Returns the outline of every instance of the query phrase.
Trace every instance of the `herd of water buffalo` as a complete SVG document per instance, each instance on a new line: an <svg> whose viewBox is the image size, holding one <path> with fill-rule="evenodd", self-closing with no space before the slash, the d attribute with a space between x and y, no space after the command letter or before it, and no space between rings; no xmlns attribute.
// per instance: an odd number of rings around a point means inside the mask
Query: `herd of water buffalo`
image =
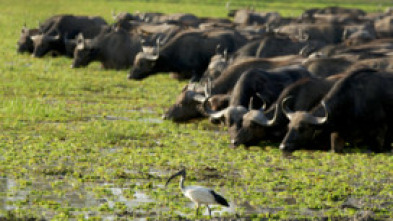
<svg viewBox="0 0 393 221"><path fill-rule="evenodd" d="M156 73L167 72L180 79L191 79L181 92L174 105L167 110L163 118L177 122L184 122L197 118L208 117L213 124L223 123L228 127L232 146L255 145L264 140L280 142L280 150L290 152L300 148L325 149L340 152L348 145L364 145L374 152L391 151L393 138L393 43L393 9L389 8L385 12L367 13L362 10L337 7L307 9L299 17L285 18L274 12L265 13L247 9L232 10L227 14L233 18L207 18L185 13L174 14L152 13L113 13L114 22L110 25L101 17L54 15L34 29L23 27L18 44L18 52L29 52L35 57L43 57L46 53L73 57L72 68L84 67L93 61L100 61L104 69L129 69L128 79L140 80Z"/></svg>

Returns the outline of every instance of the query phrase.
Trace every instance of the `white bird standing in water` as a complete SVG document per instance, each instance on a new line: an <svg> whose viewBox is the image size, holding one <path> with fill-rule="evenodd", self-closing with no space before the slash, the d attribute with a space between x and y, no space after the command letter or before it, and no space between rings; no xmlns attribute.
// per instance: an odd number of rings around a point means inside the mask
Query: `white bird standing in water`
<svg viewBox="0 0 393 221"><path fill-rule="evenodd" d="M179 185L181 190L184 195L196 204L196 216L198 216L199 207L204 204L207 206L209 213L210 218L211 216L211 210L209 206L209 204L214 204L229 207L227 200L218 194L213 190L205 187L199 186L184 186L184 182L186 175L186 171L187 170L183 169L182 170L175 174L170 177L166 183L165 186L167 186L170 181L174 178L178 176L182 176L181 177Z"/></svg>

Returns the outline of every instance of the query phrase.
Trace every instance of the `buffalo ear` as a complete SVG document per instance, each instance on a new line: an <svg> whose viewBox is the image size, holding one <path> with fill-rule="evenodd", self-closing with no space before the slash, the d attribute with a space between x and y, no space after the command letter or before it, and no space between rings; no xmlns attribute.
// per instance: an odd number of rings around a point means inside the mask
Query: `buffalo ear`
<svg viewBox="0 0 393 221"><path fill-rule="evenodd" d="M26 22L25 22L22 28L21 33L24 34L28 31L26 24Z"/></svg>
<svg viewBox="0 0 393 221"><path fill-rule="evenodd" d="M56 27L56 31L55 29L56 34L53 38L54 40L58 40L62 38L60 36L60 32Z"/></svg>

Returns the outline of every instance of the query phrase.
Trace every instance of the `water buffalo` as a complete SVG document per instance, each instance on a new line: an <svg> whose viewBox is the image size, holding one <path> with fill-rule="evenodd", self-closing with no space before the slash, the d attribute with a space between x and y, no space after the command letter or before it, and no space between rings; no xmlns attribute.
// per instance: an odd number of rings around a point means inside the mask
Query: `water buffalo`
<svg viewBox="0 0 393 221"><path fill-rule="evenodd" d="M245 9L240 9L242 10L238 10L235 12L233 22L238 25L249 26L247 25L263 24L278 23L281 18L280 14L276 12L266 12L268 13L260 12L256 12L251 10Z"/></svg>
<svg viewBox="0 0 393 221"><path fill-rule="evenodd" d="M159 17L164 15L164 13L154 12L137 12L132 14L127 12L123 12L116 14L113 10L112 12L112 18L114 19L115 23L125 21L129 21L146 22L154 20L156 20L158 16Z"/></svg>
<svg viewBox="0 0 393 221"><path fill-rule="evenodd" d="M80 33L81 33L96 26L99 27L107 24L103 18L99 17L80 16L66 15L57 15L49 18L39 27L41 34L35 35L32 39L34 43L33 57L42 57L47 53L52 50L56 51L60 54L66 54L65 44L64 46L65 36L68 38L73 38Z"/></svg>
<svg viewBox="0 0 393 221"><path fill-rule="evenodd" d="M303 22L334 22L339 23L348 22L352 22L356 21L362 17L366 15L366 12L360 9L352 8L345 8L333 6L334 7L317 8L313 8L305 10L301 15L298 20L298 21Z"/></svg>
<svg viewBox="0 0 393 221"><path fill-rule="evenodd" d="M261 140L281 141L287 130L288 119L287 119L282 111L281 105L283 100L289 98L287 104L290 109L300 111L306 111L318 104L323 97L330 89L336 81L343 77L345 75L334 75L326 79L322 78L304 78L299 80L285 88L272 106L266 110L260 109L254 109L249 111L244 115L243 115L241 127L231 133L230 132L231 140L231 144L235 147L242 144L246 146L257 145Z"/></svg>
<svg viewBox="0 0 393 221"><path fill-rule="evenodd" d="M374 24L370 22L366 22L368 23L357 25L359 24L353 25L348 25L344 27L343 35L342 38L346 45L356 45L376 39L377 35L374 26Z"/></svg>
<svg viewBox="0 0 393 221"><path fill-rule="evenodd" d="M171 106L164 115L164 119L168 119L179 122L185 121L200 117L205 116L204 112L202 110L202 103L207 99L211 99L207 96L214 96L220 94L227 94L231 92L234 86L241 75L244 71L251 67L257 67L261 66L263 67L270 66L267 61L263 62L257 59L247 59L243 60L239 60L233 64L225 71L216 78L212 80L209 94L206 94L206 86L194 86L194 84L189 85L183 88L182 92L178 97L175 104Z"/></svg>
<svg viewBox="0 0 393 221"><path fill-rule="evenodd" d="M312 75L305 68L299 65L288 66L282 67L267 71L261 68L251 69L247 70L239 79L236 84L231 95L229 106L225 109L220 111L214 111L204 108L209 115L212 122L215 123L221 122L230 127L230 133L237 130L241 125L241 120L243 116L248 110L249 107L258 108L265 106L267 109L277 99L283 89L290 84L302 78L309 77Z"/></svg>
<svg viewBox="0 0 393 221"><path fill-rule="evenodd" d="M343 29L343 25L332 23L309 24L309 23L304 24L300 23L298 24L290 24L282 26L276 29L277 33L288 35L292 38L300 40L300 41L311 40L322 42L328 44L336 44L341 42L342 40Z"/></svg>
<svg viewBox="0 0 393 221"><path fill-rule="evenodd" d="M308 70L316 76L323 77L328 77L328 76L337 74L345 71L354 64L354 61L351 61L345 58L339 57L318 57L314 58L311 58L304 61L303 64Z"/></svg>
<svg viewBox="0 0 393 221"><path fill-rule="evenodd" d="M136 33L141 37L144 46L148 46L152 47L157 45L156 44L157 40L159 40L161 46L165 44L182 29L180 26L171 24L140 24L131 31L135 33Z"/></svg>
<svg viewBox="0 0 393 221"><path fill-rule="evenodd" d="M266 36L261 42L256 52L256 57L262 57L260 58L278 56L300 54L302 51L302 55L307 55L321 48L326 45L324 42L316 40L304 40L292 39L287 36L274 35L272 36ZM307 49L307 53L303 52Z"/></svg>
<svg viewBox="0 0 393 221"><path fill-rule="evenodd" d="M204 74L200 81L202 83L204 83L208 80L206 79L210 79L210 80L218 78L221 74L226 68L230 63L230 62L228 59L228 55L225 51L224 53L218 53L215 55L211 57L210 62Z"/></svg>
<svg viewBox="0 0 393 221"><path fill-rule="evenodd" d="M203 102L207 100L212 109L213 110L217 111L227 106L229 99L228 95L233 89L241 75L247 70L251 68L259 68L270 69L282 66L299 63L301 62L298 56L287 56L283 58L246 58L237 60L226 68L224 72L216 79L212 80L209 95L213 97L207 97L205 91L205 87L203 86L196 87L190 86L185 87L177 99L175 104L170 107L164 115L164 119L172 120L178 122L187 121L196 118L209 116L205 112L202 107Z"/></svg>
<svg viewBox="0 0 393 221"><path fill-rule="evenodd" d="M393 83L393 74L388 72L381 72L373 69L365 68L352 71L346 76L338 81L323 98L321 102L309 111L299 111L293 112L283 104L283 109L287 117L290 121L288 125L288 131L285 136L280 145L280 149L284 151L291 152L304 146L315 140L316 135L323 132L329 134L331 139L330 147L332 151L341 152L346 142L367 144L373 150L377 152L391 150L393 117L391 113L393 109L393 93L391 87Z"/></svg>
<svg viewBox="0 0 393 221"><path fill-rule="evenodd" d="M200 79L207 67L211 58L215 53L218 45L226 49L229 53L234 51L240 47L245 43L245 38L235 31L228 30L198 31L192 30L190 31L182 31L175 36L157 52L158 54L147 53L143 52L139 53L134 61L134 64L128 76L129 79L140 80L158 72L176 72L185 76L192 75L191 81L196 82Z"/></svg>
<svg viewBox="0 0 393 221"><path fill-rule="evenodd" d="M379 38L389 38L393 36L393 16L387 16L382 19L376 21L375 24L375 29Z"/></svg>
<svg viewBox="0 0 393 221"><path fill-rule="evenodd" d="M90 62L95 61L100 61L105 69L124 69L129 68L132 64L135 58L136 54L140 52L142 49L139 36L127 32L122 29L116 29L108 33L103 33L99 35L93 39L85 39L81 33L77 39L77 45L75 49L73 62L72 67L75 68L87 66Z"/></svg>
<svg viewBox="0 0 393 221"><path fill-rule="evenodd" d="M32 37L39 34L39 29L35 28L33 29L29 29L24 26L21 31L21 35L17 43L18 46L17 51L18 53L22 53L26 52L31 53L34 51L34 45L32 39Z"/></svg>
<svg viewBox="0 0 393 221"><path fill-rule="evenodd" d="M219 75L229 64L233 62L237 59L241 59L245 57L257 57L262 58L277 57L287 55L294 55L301 54L303 57L319 49L325 45L325 44L315 41L299 41L291 39L287 36L280 36L274 34L270 35L266 35L263 39L254 40L246 44L240 48L234 53L225 57L228 57L224 59L223 56L217 56L217 58L211 61L205 74L212 75Z"/></svg>

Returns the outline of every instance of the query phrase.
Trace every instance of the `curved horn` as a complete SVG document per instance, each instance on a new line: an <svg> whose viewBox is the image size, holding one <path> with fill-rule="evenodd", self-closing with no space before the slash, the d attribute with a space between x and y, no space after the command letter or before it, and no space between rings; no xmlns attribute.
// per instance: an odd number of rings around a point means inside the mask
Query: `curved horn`
<svg viewBox="0 0 393 221"><path fill-rule="evenodd" d="M228 49L225 49L223 53L224 60L227 62L228 60Z"/></svg>
<svg viewBox="0 0 393 221"><path fill-rule="evenodd" d="M268 120L267 121L265 126L273 126L275 125L278 114L279 110L278 112L279 107L279 103L276 103L275 107L275 111L272 119Z"/></svg>
<svg viewBox="0 0 393 221"><path fill-rule="evenodd" d="M266 101L262 96L260 93L256 93L256 94L261 100L263 104L262 103L261 109L262 111L266 110L267 106L267 102Z"/></svg>
<svg viewBox="0 0 393 221"><path fill-rule="evenodd" d="M156 55L158 56L160 52L160 38L157 38L156 43L157 50L156 51L157 54Z"/></svg>
<svg viewBox="0 0 393 221"><path fill-rule="evenodd" d="M206 82L204 90L205 94L205 97L211 97L212 95L212 82L210 77L207 78L207 84Z"/></svg>
<svg viewBox="0 0 393 221"><path fill-rule="evenodd" d="M215 54L220 54L221 44L218 44L216 47Z"/></svg>
<svg viewBox="0 0 393 221"><path fill-rule="evenodd" d="M321 101L321 105L324 110L324 116L322 117L317 117L313 116L313 118L311 122L309 122L315 125L321 125L327 122L328 118L328 109L327 109L325 101Z"/></svg>
<svg viewBox="0 0 393 221"><path fill-rule="evenodd" d="M158 38L156 41L157 49L152 51L155 51L155 53L145 53L145 56L143 56L147 59L154 61L158 59L159 57L160 45L160 41Z"/></svg>
<svg viewBox="0 0 393 221"><path fill-rule="evenodd" d="M197 102L202 104L203 103L204 103L207 98L208 100L208 97L206 97L199 93L195 92L195 90L191 90L189 91L185 91L186 95L185 95L187 100L191 101L193 100Z"/></svg>
<svg viewBox="0 0 393 221"><path fill-rule="evenodd" d="M281 107L282 105L282 110L286 117L290 120L292 119L294 112L288 108L287 103L288 100L292 99L292 96L289 96L282 100Z"/></svg>
<svg viewBox="0 0 393 221"><path fill-rule="evenodd" d="M192 98L193 100L198 102L200 103L204 103L207 99L208 101L208 98L200 94L198 94L196 93Z"/></svg>
<svg viewBox="0 0 393 221"><path fill-rule="evenodd" d="M79 33L77 37L77 48L83 50L85 46L85 42L84 37L82 33Z"/></svg>
<svg viewBox="0 0 393 221"><path fill-rule="evenodd" d="M253 109L253 96L250 97L249 105L248 109L251 110Z"/></svg>
<svg viewBox="0 0 393 221"><path fill-rule="evenodd" d="M55 31L56 35L54 36L49 35L48 38L52 40L60 40L61 39L60 32L58 28L56 28Z"/></svg>
<svg viewBox="0 0 393 221"><path fill-rule="evenodd" d="M279 105L277 102L275 106L275 111L272 119L268 119L264 113L260 110L253 110L255 115L253 116L252 121L253 121L258 124L266 127L270 127L275 125L278 114L278 111Z"/></svg>
<svg viewBox="0 0 393 221"><path fill-rule="evenodd" d="M207 98L205 98L204 102L203 102L201 107L200 110L203 115L207 117L210 117L214 119L220 119L224 116L227 111L227 108L224 109L220 111L215 111L208 107L209 97Z"/></svg>

